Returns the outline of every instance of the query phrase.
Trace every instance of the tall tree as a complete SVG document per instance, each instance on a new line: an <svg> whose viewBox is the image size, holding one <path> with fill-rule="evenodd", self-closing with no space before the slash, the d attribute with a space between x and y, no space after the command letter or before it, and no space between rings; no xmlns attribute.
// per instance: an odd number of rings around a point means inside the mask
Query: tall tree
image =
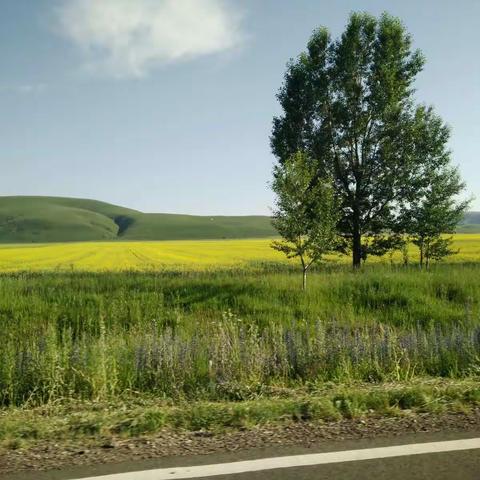
<svg viewBox="0 0 480 480"><path fill-rule="evenodd" d="M316 179L316 172L314 164L303 152L298 152L282 164L275 167L272 188L276 195L276 209L273 216L273 223L283 240L271 242L273 248L286 254L288 258L299 258L302 266L303 280L303 289L306 289L307 272L314 263L320 261L323 255L336 247L337 236L338 210L335 200L335 195L332 183L324 179Z"/></svg>
<svg viewBox="0 0 480 480"><path fill-rule="evenodd" d="M399 205L408 198L412 201L427 177L422 173L449 165L450 158L445 147L448 140L448 130L430 108L415 106L413 97L415 76L423 69L424 61L421 52L412 50L412 40L399 19L386 14L378 18L362 13L353 13L341 38L334 41L324 27L313 33L306 50L288 64L283 86L277 96L284 114L274 118L271 140L272 150L281 165L296 151L303 150L312 158L318 159L315 172L318 177L331 176L334 180L336 194L340 202L341 215L338 227L349 243L354 267L360 265L365 249L362 245L362 239L380 236L393 229L398 221Z"/></svg>

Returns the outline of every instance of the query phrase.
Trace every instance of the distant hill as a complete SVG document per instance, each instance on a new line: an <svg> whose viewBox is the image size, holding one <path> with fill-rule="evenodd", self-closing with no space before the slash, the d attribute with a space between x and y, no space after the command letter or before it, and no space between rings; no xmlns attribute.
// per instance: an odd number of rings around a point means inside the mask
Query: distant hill
<svg viewBox="0 0 480 480"><path fill-rule="evenodd" d="M480 212L472 212L467 213L464 220L457 230L460 233L480 233Z"/></svg>
<svg viewBox="0 0 480 480"><path fill-rule="evenodd" d="M115 240L162 240L242 238L256 238L269 237L277 235L268 216L200 216L158 213L143 213L139 211L93 200L56 197L12 196L0 198L0 243L38 243L84 241ZM480 233L480 212L469 212L457 231L464 233Z"/></svg>
<svg viewBox="0 0 480 480"><path fill-rule="evenodd" d="M269 217L265 216L201 216L170 214L150 214L93 200L56 197L13 196L15 197L0 197L0 243L37 243L106 240L124 239L129 240L162 240L240 238L258 238L272 236L276 234Z"/></svg>

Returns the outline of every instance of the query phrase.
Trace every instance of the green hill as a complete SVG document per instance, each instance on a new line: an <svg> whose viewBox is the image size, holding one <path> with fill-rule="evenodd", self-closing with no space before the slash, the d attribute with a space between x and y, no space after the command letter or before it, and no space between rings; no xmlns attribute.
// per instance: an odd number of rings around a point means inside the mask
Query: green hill
<svg viewBox="0 0 480 480"><path fill-rule="evenodd" d="M268 216L200 216L169 214L151 214L92 200L55 197L39 197L18 196L14 197L0 197L0 243L37 243L123 239L128 240L216 239L221 238L248 238L273 236L275 232Z"/></svg>
<svg viewBox="0 0 480 480"><path fill-rule="evenodd" d="M263 216L200 216L169 214L141 214L134 217L132 224L120 236L127 239L137 240L146 239L160 239L164 240L183 239L241 238L266 237L276 234L269 217Z"/></svg>
<svg viewBox="0 0 480 480"><path fill-rule="evenodd" d="M468 212L465 216L464 220L459 226L457 230L460 233L480 233L480 212Z"/></svg>
<svg viewBox="0 0 480 480"><path fill-rule="evenodd" d="M274 236L276 233L268 216L200 216L157 213L146 213L94 200L54 197L13 196L0 198L0 243L36 243L111 240L166 240L240 238L257 238ZM469 212L457 231L466 233L480 233L480 212Z"/></svg>

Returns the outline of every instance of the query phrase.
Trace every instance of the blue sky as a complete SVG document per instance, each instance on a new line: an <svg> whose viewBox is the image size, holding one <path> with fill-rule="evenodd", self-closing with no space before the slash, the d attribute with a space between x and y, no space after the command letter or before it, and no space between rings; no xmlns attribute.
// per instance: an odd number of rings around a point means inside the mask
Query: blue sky
<svg viewBox="0 0 480 480"><path fill-rule="evenodd" d="M480 7L479 0L335 0L97 0L2 0L0 6L0 131L0 195L55 195L94 198L146 211L203 214L266 214L274 199L268 187L273 160L269 146L271 119L279 111L275 95L281 84L286 62L304 49L312 29L325 24L335 36L341 32L352 10L363 10L378 14L385 10L402 18L418 47L426 54L427 64L417 83L417 99L433 105L453 129L451 145L454 162L460 166L470 193L477 196L472 208L480 209L480 173L478 153L480 134L480 63L478 59L478 35Z"/></svg>

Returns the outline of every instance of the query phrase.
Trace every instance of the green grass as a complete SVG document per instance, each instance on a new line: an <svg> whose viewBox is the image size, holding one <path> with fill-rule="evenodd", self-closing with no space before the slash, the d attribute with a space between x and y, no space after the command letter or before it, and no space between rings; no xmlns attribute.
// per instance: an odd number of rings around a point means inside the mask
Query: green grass
<svg viewBox="0 0 480 480"><path fill-rule="evenodd" d="M6 406L29 404L38 405L65 398L82 399L112 398L131 391L179 400L244 400L260 394L264 387L299 388L313 382L371 382L402 381L420 377L467 378L480 372L480 265L440 265L428 271L375 265L354 274L348 267L332 266L327 273L312 272L307 294L298 289L298 273L286 267L273 266L214 272L131 273L5 274L0 277L0 404Z"/></svg>
<svg viewBox="0 0 480 480"><path fill-rule="evenodd" d="M275 234L269 218L265 216L197 216L170 214L148 214L98 201L81 199L54 197L0 197L0 243L37 243L125 239L136 240L218 239L223 238L251 238L268 237Z"/></svg>
<svg viewBox="0 0 480 480"><path fill-rule="evenodd" d="M319 423L366 417L414 415L421 413L468 413L480 407L480 264L443 264L433 266L429 271L378 264L353 272L348 266L331 264L312 271L307 293L300 290L298 269L275 263L226 270L98 273L5 273L0 275L0 450L24 448L46 443L108 445L114 440L155 434L160 431L225 431L299 422Z"/></svg>
<svg viewBox="0 0 480 480"><path fill-rule="evenodd" d="M237 429L247 429L270 425L286 425L300 422L321 423L342 420L384 416L395 417L407 415L413 416L419 413L468 413L480 406L480 390L478 378L463 380L424 380L391 383L380 387L370 384L354 384L341 386L333 384L312 384L302 389L264 391L262 395L242 402L218 401L174 402L149 396L128 395L108 401L78 401L68 400L32 408L11 408L0 412L0 449L10 449L27 448L41 442L69 443L73 442L96 445L109 445L113 439L124 439L153 435L161 430L174 431L206 431L220 433Z"/></svg>

